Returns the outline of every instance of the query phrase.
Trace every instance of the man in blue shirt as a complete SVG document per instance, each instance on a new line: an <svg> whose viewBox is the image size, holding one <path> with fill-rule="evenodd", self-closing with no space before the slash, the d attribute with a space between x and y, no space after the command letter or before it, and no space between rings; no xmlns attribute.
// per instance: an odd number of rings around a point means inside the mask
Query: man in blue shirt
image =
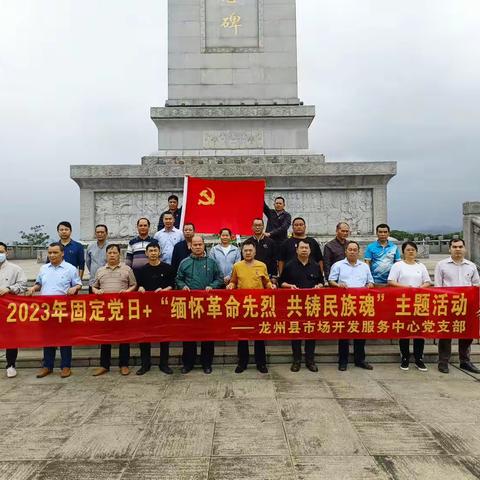
<svg viewBox="0 0 480 480"><path fill-rule="evenodd" d="M388 240L390 233L390 227L386 224L380 224L376 227L377 241L369 244L365 252L365 261L370 268L373 278L376 287L388 286L388 276L394 263L401 260L400 252L396 244Z"/></svg>
<svg viewBox="0 0 480 480"><path fill-rule="evenodd" d="M80 279L82 279L85 267L85 252L82 244L71 239L72 229L71 223L67 221L61 221L57 226L57 230L59 237L59 243L61 243L64 248L64 260L78 269Z"/></svg>
<svg viewBox="0 0 480 480"><path fill-rule="evenodd" d="M49 262L41 267L34 286L28 289L26 295L32 295L40 290L40 295L76 295L83 285L76 268L64 260L64 246L59 242L57 243L51 243L48 248L48 258ZM37 375L37 378L42 378L53 372L56 350L57 347L44 347L44 352L43 367ZM61 362L61 378L68 378L71 374L72 346L60 346Z"/></svg>
<svg viewBox="0 0 480 480"><path fill-rule="evenodd" d="M346 258L333 264L328 278L330 286L340 288L360 288L364 287L371 288L374 286L372 276L368 265L358 260L360 248L358 243L354 241L348 241L346 245ZM374 369L370 364L365 361L365 340L361 339L354 339L354 362L356 366L368 370ZM349 340L339 340L338 344L339 360L339 370L344 372L347 368L349 351Z"/></svg>

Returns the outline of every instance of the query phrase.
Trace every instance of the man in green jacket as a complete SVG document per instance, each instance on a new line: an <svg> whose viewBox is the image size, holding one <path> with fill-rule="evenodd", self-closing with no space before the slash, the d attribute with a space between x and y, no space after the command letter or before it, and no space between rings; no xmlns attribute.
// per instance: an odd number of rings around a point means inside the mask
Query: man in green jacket
<svg viewBox="0 0 480 480"><path fill-rule="evenodd" d="M203 238L196 234L192 239L191 249L193 253L181 262L178 269L176 280L176 285L178 289L187 290L206 290L219 289L224 286L224 280L222 274L215 261L205 256L205 246ZM195 359L197 350L196 346L196 342L183 342L183 347L182 360L183 366L180 373L186 374L191 371L195 363ZM201 342L201 349L200 360L204 373L208 374L212 373L212 363L214 355L214 341Z"/></svg>

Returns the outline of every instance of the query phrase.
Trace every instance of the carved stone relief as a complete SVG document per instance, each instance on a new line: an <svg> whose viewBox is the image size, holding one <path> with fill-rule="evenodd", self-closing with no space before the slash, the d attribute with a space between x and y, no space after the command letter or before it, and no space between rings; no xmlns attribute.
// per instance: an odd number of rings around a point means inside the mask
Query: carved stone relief
<svg viewBox="0 0 480 480"><path fill-rule="evenodd" d="M144 216L148 218L151 222L151 233L155 233L160 214L168 208L168 203L167 199L171 192L109 192L101 193L97 192L95 195L95 224L103 223L107 225L109 229L109 237L117 239L127 239L136 235L136 223L139 217ZM181 206L182 200L182 193L175 193L179 198Z"/></svg>
<svg viewBox="0 0 480 480"><path fill-rule="evenodd" d="M256 129L256 130L245 131L239 130L229 130L207 131L203 132L203 148L208 149L244 149L263 148L264 144L263 130Z"/></svg>
<svg viewBox="0 0 480 480"><path fill-rule="evenodd" d="M268 204L273 206L273 199L277 196L283 196L286 201L286 209L292 216L292 220L296 215L305 218L309 232L321 235L334 234L336 225L340 221L348 222L354 234L364 235L373 233L373 204L372 191L368 189L359 189L355 190L328 190L306 191L268 191L266 195Z"/></svg>

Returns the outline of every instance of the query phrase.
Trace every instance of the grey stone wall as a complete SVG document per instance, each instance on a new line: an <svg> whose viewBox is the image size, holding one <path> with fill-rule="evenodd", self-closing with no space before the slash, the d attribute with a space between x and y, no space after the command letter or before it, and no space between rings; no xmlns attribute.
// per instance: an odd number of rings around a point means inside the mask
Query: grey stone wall
<svg viewBox="0 0 480 480"><path fill-rule="evenodd" d="M199 105L203 103L218 104L261 103L298 104L297 81L296 24L295 0L169 0L169 99L166 105Z"/></svg>

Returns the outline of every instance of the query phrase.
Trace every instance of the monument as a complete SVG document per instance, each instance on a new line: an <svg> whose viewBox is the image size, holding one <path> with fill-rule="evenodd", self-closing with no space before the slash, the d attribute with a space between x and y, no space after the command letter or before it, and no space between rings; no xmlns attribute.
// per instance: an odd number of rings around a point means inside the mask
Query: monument
<svg viewBox="0 0 480 480"><path fill-rule="evenodd" d="M151 118L158 129L158 151L143 157L140 165L71 165L71 177L81 188L81 240L93 240L95 223L108 224L111 239L125 240L133 234L137 217L145 215L155 224L161 211L166 209L168 194L175 193L181 198L184 175L227 179L266 178L266 200L269 205L277 194L285 197L288 211L306 219L310 233L322 238L332 237L338 220L349 221L354 234L367 237L374 234L375 225L387 220L387 183L396 173L396 162L326 162L324 155L308 152L308 129L315 116L315 107L305 105L298 98L297 83L296 0L169 0L168 32L168 99L164 107L151 107Z"/></svg>

